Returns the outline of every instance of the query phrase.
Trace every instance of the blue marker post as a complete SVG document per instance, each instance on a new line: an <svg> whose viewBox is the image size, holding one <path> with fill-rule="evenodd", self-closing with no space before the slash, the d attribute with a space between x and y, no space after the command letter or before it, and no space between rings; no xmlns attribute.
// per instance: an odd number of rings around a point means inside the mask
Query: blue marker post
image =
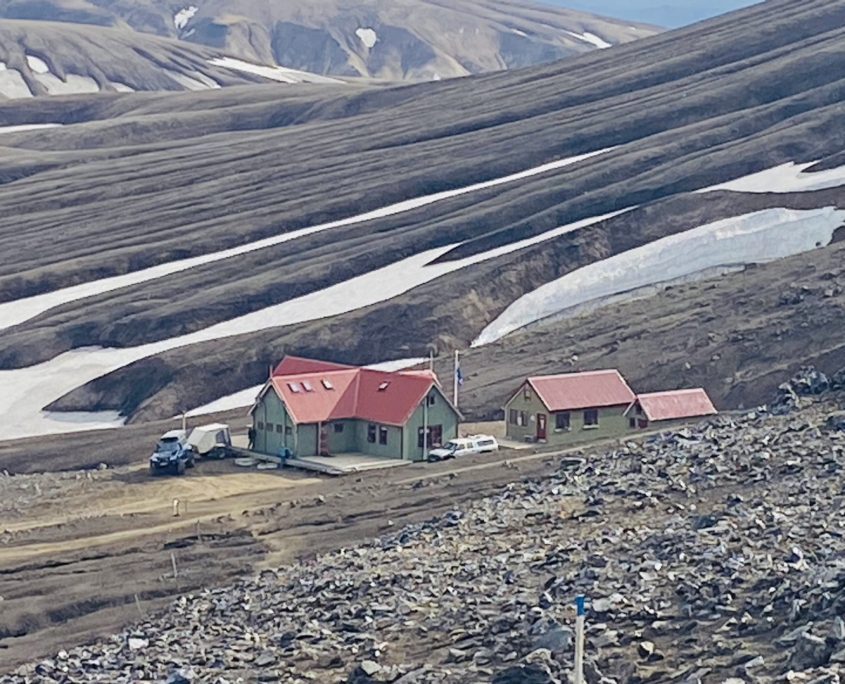
<svg viewBox="0 0 845 684"><path fill-rule="evenodd" d="M576 596L576 621L575 644L574 677L574 684L584 684L584 666L585 626L585 619L586 611L585 607L586 599L583 595Z"/></svg>

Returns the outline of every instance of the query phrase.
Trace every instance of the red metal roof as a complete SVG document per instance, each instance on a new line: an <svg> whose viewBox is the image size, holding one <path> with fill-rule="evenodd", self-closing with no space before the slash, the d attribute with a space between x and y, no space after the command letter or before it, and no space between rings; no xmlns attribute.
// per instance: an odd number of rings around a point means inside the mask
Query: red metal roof
<svg viewBox="0 0 845 684"><path fill-rule="evenodd" d="M342 370L307 371L283 375L274 374L270 384L287 407L293 419L300 424L318 423L344 419L360 419L382 424L400 426L404 425L432 387L438 384L436 376L431 371L389 372L342 366ZM301 370L308 364L289 364L285 367Z"/></svg>
<svg viewBox="0 0 845 684"><path fill-rule="evenodd" d="M282 360L273 371L272 376L277 376L301 374L353 369L353 366L322 361L287 355Z"/></svg>
<svg viewBox="0 0 845 684"><path fill-rule="evenodd" d="M534 389L547 409L552 412L623 405L630 405L635 399L635 395L617 370L612 369L548 376L540 376L528 378L528 382Z"/></svg>
<svg viewBox="0 0 845 684"><path fill-rule="evenodd" d="M701 388L660 392L638 395L637 400L647 418L651 421L671 420L707 416L717 414L716 410L705 390Z"/></svg>

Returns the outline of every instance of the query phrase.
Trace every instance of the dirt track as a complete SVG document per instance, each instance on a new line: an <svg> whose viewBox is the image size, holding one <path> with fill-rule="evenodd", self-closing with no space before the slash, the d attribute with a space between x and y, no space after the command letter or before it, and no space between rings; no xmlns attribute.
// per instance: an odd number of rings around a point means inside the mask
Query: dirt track
<svg viewBox="0 0 845 684"><path fill-rule="evenodd" d="M0 510L0 672L14 669L17 665L110 632L180 595L267 567L274 567L375 536L395 525L426 519L514 480L544 473L558 460L551 456L500 452L496 457L482 456L451 463L418 465L337 479L310 477L295 473L240 471L230 462L202 463L185 478L151 479L138 467L125 467L86 478L63 480L27 502ZM177 518L173 516L173 498L178 498L188 510ZM30 485L50 475L27 476ZM173 558L179 573L173 577Z"/></svg>

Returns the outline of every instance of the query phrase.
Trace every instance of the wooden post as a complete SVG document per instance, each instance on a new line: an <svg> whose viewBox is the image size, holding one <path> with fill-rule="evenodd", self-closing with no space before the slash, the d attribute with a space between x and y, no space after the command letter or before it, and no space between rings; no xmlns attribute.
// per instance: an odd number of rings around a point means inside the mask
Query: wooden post
<svg viewBox="0 0 845 684"><path fill-rule="evenodd" d="M180 502L178 498L174 498L176 499L173 499L173 516L175 517L179 517L180 515Z"/></svg>
<svg viewBox="0 0 845 684"><path fill-rule="evenodd" d="M174 578L178 578L178 571L175 553L171 552L171 561L172 565L173 575Z"/></svg>

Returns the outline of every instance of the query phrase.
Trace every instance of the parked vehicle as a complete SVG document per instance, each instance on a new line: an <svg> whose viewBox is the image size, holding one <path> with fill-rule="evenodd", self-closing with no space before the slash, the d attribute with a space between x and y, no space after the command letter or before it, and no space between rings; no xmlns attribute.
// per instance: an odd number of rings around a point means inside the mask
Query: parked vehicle
<svg viewBox="0 0 845 684"><path fill-rule="evenodd" d="M196 455L210 459L221 459L231 455L232 440L229 425L216 423L194 427L187 440L187 444L192 448Z"/></svg>
<svg viewBox="0 0 845 684"><path fill-rule="evenodd" d="M188 433L184 430L173 430L162 435L157 444L154 452L150 459L150 472L153 475L166 474L183 475L186 469L194 466L195 452L187 442Z"/></svg>
<svg viewBox="0 0 845 684"><path fill-rule="evenodd" d="M433 462L447 460L458 457L482 453L486 453L498 451L499 447L497 440L494 437L486 435L476 435L465 438L457 438L450 441L442 447L430 451L428 455L428 461Z"/></svg>

